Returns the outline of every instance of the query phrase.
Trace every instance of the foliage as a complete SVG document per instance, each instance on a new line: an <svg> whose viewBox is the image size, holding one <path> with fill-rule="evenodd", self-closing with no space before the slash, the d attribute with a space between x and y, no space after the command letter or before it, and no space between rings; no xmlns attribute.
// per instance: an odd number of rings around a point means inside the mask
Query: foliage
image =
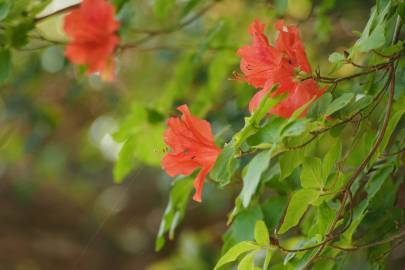
<svg viewBox="0 0 405 270"><path fill-rule="evenodd" d="M252 90L242 82L228 79L238 67L237 48L246 43L247 35L247 21L254 17L250 14L240 18L231 14L212 18L208 22L202 20L205 14L218 6L227 6L219 1L172 1L156 0L153 4L130 1L112 1L122 24L119 34L122 41L116 52L116 57L125 67L125 54L132 49L151 63L147 69L135 67L126 83L143 87L143 93L132 93L121 100L123 106L114 107L118 126L110 136L119 146L119 152L114 159L113 175L116 183L122 183L139 164L158 167L165 151L163 137L166 120L177 105L187 102L195 115L211 120L218 144L223 148L209 177L217 188L235 190L234 206L228 217L228 230L223 236L223 248L215 269L221 269L238 264L237 269L340 269L355 262L353 254L362 250L370 269L383 269L385 258L396 244L405 239L403 211L395 204L399 188L404 178L404 142L405 87L404 42L401 38L401 30L405 27L404 2L377 0L363 29L349 48L335 52L316 61L327 63L310 74L298 74L296 80L314 79L328 91L318 99L313 99L286 118L268 114L269 110L284 99L285 95L271 96L279 85L273 85L256 110L249 115L246 108ZM41 31L41 27L61 14L38 15L51 1L22 1L0 0L0 84L7 86L17 71L13 58L24 50L45 50L66 44L66 37L51 38ZM162 249L168 237L174 239L175 231L184 219L193 189L192 175L177 178L172 184L167 207L163 215L156 242L156 250ZM335 1L325 0L314 7L317 42L324 44L329 40L332 23L328 14L334 10ZM290 10L289 1L276 0L270 7L258 1L255 16L282 16ZM137 25L144 20L130 14L146 7L154 16L154 22L147 25ZM9 150L2 150L8 164L18 158L18 151ZM83 67L75 67L73 72L78 83L83 83L85 74ZM155 50L159 51L159 59L139 54ZM353 70L348 75L340 72L347 67ZM128 72L122 67L117 76ZM64 61L59 71L67 68ZM9 144L22 139L15 137Z"/></svg>

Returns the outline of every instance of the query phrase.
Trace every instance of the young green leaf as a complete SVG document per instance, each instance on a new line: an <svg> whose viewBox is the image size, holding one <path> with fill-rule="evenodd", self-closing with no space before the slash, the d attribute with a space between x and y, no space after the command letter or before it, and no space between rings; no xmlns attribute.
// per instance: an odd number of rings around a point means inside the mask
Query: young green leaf
<svg viewBox="0 0 405 270"><path fill-rule="evenodd" d="M257 251L252 251L254 252L251 252L244 257L243 257L238 266L237 270L254 270L255 266L254 261L254 256L256 252Z"/></svg>
<svg viewBox="0 0 405 270"><path fill-rule="evenodd" d="M220 259L214 268L214 270L218 269L224 265L228 263L233 262L238 259L238 257L247 252L255 250L258 250L260 247L254 243L249 241L244 241L237 244L228 250Z"/></svg>
<svg viewBox="0 0 405 270"><path fill-rule="evenodd" d="M254 230L255 237L255 241L260 245L266 247L270 246L270 242L269 233L266 225L264 221L262 220L260 220L256 222L255 227L255 232Z"/></svg>
<svg viewBox="0 0 405 270"><path fill-rule="evenodd" d="M171 240L174 236L174 231L183 218L186 210L187 204L191 196L191 192L193 191L193 179L192 175L187 177L178 179L173 184L172 188L170 192L169 201L162 219L156 241L155 247L157 251L161 250L165 243L165 235L168 231Z"/></svg>
<svg viewBox="0 0 405 270"><path fill-rule="evenodd" d="M339 137L330 149L325 156L323 160L322 167L322 178L326 180L331 171L335 166L341 155L342 148L342 144Z"/></svg>
<svg viewBox="0 0 405 270"><path fill-rule="evenodd" d="M135 166L134 157L134 151L137 144L135 136L131 136L131 137L127 139L123 145L118 155L118 158L116 162L113 170L114 182L118 184L121 183L125 176L127 176Z"/></svg>
<svg viewBox="0 0 405 270"><path fill-rule="evenodd" d="M294 170L296 168L304 161L304 150L302 149L297 149L299 150L285 152L279 157L280 171L281 171L279 180L282 180L291 175L291 174Z"/></svg>
<svg viewBox="0 0 405 270"><path fill-rule="evenodd" d="M268 249L266 252L266 256L264 262L262 270L268 270L269 268L270 262L272 257L273 251L274 250Z"/></svg>
<svg viewBox="0 0 405 270"><path fill-rule="evenodd" d="M214 166L210 174L213 180L217 181L218 182L222 184L220 185L225 185L230 182L232 176L235 171L238 167L239 165L239 161L234 157L235 153L235 147L231 144L227 144L223 149L218 157Z"/></svg>
<svg viewBox="0 0 405 270"><path fill-rule="evenodd" d="M303 163L303 167L301 173L300 180L301 178L301 184L303 188L316 188L321 189L324 187L326 180L323 176L322 171L322 163L320 159L316 157L306 157Z"/></svg>
<svg viewBox="0 0 405 270"><path fill-rule="evenodd" d="M319 191L311 189L302 189L293 193L293 194L288 206L283 222L277 233L282 234L286 232L291 228L297 225L304 214L310 205L315 201L316 201L319 196Z"/></svg>
<svg viewBox="0 0 405 270"><path fill-rule="evenodd" d="M241 192L240 197L245 208L249 206L252 197L255 193L258 186L260 182L261 177L264 171L268 168L270 161L272 153L272 149L264 151L256 155L249 163L246 167L246 173L243 177L243 187Z"/></svg>

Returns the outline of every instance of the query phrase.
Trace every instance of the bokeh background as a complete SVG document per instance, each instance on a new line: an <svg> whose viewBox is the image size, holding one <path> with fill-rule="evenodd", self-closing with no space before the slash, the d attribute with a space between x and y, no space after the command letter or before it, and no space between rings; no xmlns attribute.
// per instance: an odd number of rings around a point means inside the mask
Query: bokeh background
<svg viewBox="0 0 405 270"><path fill-rule="evenodd" d="M164 151L162 136L165 119L174 114L176 105L188 102L193 113L211 120L216 133L228 134L242 124L243 116L247 114L247 104L254 91L249 86L234 79L234 72L238 72L237 48L249 42L248 26L253 19L258 18L267 23L270 35L274 33L271 24L281 17L291 23L298 24L312 65L326 71L328 54L349 47L357 39L353 30L362 31L374 1L342 0L296 0L282 1L249 0L197 1L177 0L174 8L169 6L156 9L154 1L134 0L125 2L118 15L122 22L121 38L123 43L140 43L118 53L119 69L116 81L110 84L104 83L96 76L86 77L80 68L71 66L64 58L62 43L66 40L61 27L64 15L52 17L38 24L32 40L27 46L13 52L13 73L0 90L0 270L80 270L127 270L131 269L166 270L211 270L218 257L222 243L221 236L226 230L226 216L240 187L236 186L221 191L209 183L205 187L203 204L191 203L184 222L178 231L174 241L170 241L160 253L154 252L154 242L168 198L171 180L158 166ZM390 259L393 269L403 269L405 246L396 249ZM54 0L42 15L46 15L79 1ZM129 137L132 141L128 156L118 154ZM354 71L352 66L343 66L336 74L347 75ZM40 35L51 41L36 40L35 35ZM114 178L123 180L121 185L114 183ZM114 165L121 158L120 166Z"/></svg>

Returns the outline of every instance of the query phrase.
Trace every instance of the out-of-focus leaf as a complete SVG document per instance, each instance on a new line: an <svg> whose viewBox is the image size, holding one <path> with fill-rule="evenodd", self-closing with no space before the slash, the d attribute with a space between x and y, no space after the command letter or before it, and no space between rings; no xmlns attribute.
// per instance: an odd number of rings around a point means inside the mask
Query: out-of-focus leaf
<svg viewBox="0 0 405 270"><path fill-rule="evenodd" d="M34 24L32 20L25 20L20 23L11 29L10 28L8 34L10 42L12 47L20 48L27 44L28 40L27 36L29 31L30 31L34 28Z"/></svg>
<svg viewBox="0 0 405 270"><path fill-rule="evenodd" d="M183 8L181 12L181 16L182 18L188 15L201 1L202 0L188 0L184 7Z"/></svg>
<svg viewBox="0 0 405 270"><path fill-rule="evenodd" d="M274 1L275 7L277 14L281 16L285 14L286 11L288 6L288 0L276 0Z"/></svg>
<svg viewBox="0 0 405 270"><path fill-rule="evenodd" d="M136 137L132 136L124 143L119 153L118 158L114 167L113 171L114 181L117 183L121 183L125 176L127 176L134 167L135 166L134 155L136 144Z"/></svg>
<svg viewBox="0 0 405 270"><path fill-rule="evenodd" d="M10 0L0 0L0 21L1 21L7 17L9 13L11 5Z"/></svg>
<svg viewBox="0 0 405 270"><path fill-rule="evenodd" d="M11 70L11 54L9 50L5 49L0 49L0 85L8 78Z"/></svg>
<svg viewBox="0 0 405 270"><path fill-rule="evenodd" d="M398 14L401 18L403 24L405 24L405 3L403 2L402 2L398 4L397 12Z"/></svg>
<svg viewBox="0 0 405 270"><path fill-rule="evenodd" d="M328 59L330 63L336 63L341 62L345 60L345 56L343 54L336 52L335 52L330 55L329 55Z"/></svg>
<svg viewBox="0 0 405 270"><path fill-rule="evenodd" d="M171 10L173 10L176 5L176 0L156 0L154 6L154 10L157 16L161 17L165 17Z"/></svg>
<svg viewBox="0 0 405 270"><path fill-rule="evenodd" d="M156 245L155 247L157 251L163 248L165 241L165 234L169 231L169 238L173 240L174 232L176 228L182 220L184 216L188 202L190 198L193 187L193 178L190 176L175 180L171 189L169 197L169 201L162 219L156 241Z"/></svg>

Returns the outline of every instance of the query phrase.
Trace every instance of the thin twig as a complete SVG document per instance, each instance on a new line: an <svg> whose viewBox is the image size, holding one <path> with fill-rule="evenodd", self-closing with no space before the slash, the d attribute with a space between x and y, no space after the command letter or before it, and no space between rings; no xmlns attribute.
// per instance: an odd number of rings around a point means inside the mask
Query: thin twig
<svg viewBox="0 0 405 270"><path fill-rule="evenodd" d="M343 247L331 244L330 245L331 247L345 251L354 251L362 249L366 249L377 246L392 242L405 237L405 231L400 232L400 233L389 238L378 241L372 243L350 247Z"/></svg>

